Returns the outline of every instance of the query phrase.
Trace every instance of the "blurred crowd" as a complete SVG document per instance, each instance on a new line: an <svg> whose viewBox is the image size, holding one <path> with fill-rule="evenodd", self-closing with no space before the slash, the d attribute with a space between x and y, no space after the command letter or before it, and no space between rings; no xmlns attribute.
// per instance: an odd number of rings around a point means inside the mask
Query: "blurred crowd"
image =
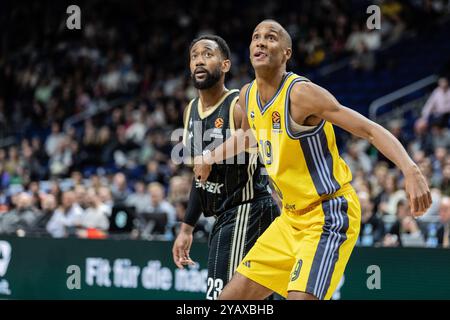
<svg viewBox="0 0 450 320"><path fill-rule="evenodd" d="M177 233L178 223L183 220L192 179L189 171L169 178L168 188L156 180L149 183L137 179L131 188L125 174L120 172L110 176L91 175L88 179L83 178L80 172L74 171L69 178L57 181L49 181L31 182L28 186L15 185L16 190L10 190L10 197L2 194L0 212L0 234L23 236L49 236L57 238L67 237L96 238L118 237L127 239L172 240ZM205 238L208 234L214 220L202 218L196 228L196 238Z"/></svg>
<svg viewBox="0 0 450 320"><path fill-rule="evenodd" d="M274 17L286 26L293 39L294 53L289 69L305 73L348 56L354 68L370 71L374 63L372 52L397 40L410 31L422 32L430 27L430 22L449 11L449 1L376 1L383 14L381 31L366 29L367 7L372 1L327 0L278 3L273 1L213 2L196 0L184 3L168 0L161 6L152 1L138 1L127 3L112 0L107 7L100 1L81 1L82 30L68 30L65 25L65 4L48 2L8 5L0 13L0 25L5 32L0 34L0 222L0 234L100 238L116 235L137 239L172 239L186 207L192 179L191 170L172 161L171 152L179 138L170 139L173 130L182 126L183 108L197 94L190 81L187 49L192 38L207 33L217 33L226 39L232 51L232 69L227 79L228 88L238 88L251 79L248 57L248 45L252 29L263 18ZM432 189L434 205L422 219L410 219L407 197L404 193L400 172L363 140L349 140L343 148L343 157L351 167L363 210L363 222L360 245L399 246L448 246L450 179L450 132L435 107L427 106L425 115L416 122L414 136L403 136L401 121L392 121L390 129L408 150L428 178ZM198 238L206 238L213 221L202 218L196 233ZM121 210L132 225L121 222Z"/></svg>

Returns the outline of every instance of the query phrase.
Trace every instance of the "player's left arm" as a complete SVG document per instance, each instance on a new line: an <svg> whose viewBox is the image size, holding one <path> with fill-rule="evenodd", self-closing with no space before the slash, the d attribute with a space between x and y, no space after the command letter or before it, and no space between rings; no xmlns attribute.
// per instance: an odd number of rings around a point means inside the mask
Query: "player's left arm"
<svg viewBox="0 0 450 320"><path fill-rule="evenodd" d="M301 114L304 119L308 116L313 116L330 122L357 136L369 141L401 170L405 178L405 188L410 200L412 210L414 215L419 216L423 214L430 206L432 201L430 191L426 181L420 170L407 153L405 149L399 141L387 130L378 124L370 120L353 110L341 105L331 93L319 86L309 82L303 82L295 85L291 93L291 114L295 121L303 121L295 116Z"/></svg>

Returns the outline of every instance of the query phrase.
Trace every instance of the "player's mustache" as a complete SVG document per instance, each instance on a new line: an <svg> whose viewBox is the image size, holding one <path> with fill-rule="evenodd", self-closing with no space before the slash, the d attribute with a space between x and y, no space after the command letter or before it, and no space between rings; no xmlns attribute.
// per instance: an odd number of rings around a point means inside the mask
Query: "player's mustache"
<svg viewBox="0 0 450 320"><path fill-rule="evenodd" d="M199 67L195 69L193 74L195 74L199 72L204 72L208 74L209 74L209 71L202 67Z"/></svg>

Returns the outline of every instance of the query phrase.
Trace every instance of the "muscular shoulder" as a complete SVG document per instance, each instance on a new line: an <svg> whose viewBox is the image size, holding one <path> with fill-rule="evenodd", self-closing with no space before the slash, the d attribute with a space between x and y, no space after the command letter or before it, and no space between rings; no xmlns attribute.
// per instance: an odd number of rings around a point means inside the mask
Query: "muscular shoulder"
<svg viewBox="0 0 450 320"><path fill-rule="evenodd" d="M338 103L336 99L325 89L311 82L305 82L299 82L294 84L290 94L291 108L291 112L299 109L306 115L315 115L320 114L323 112L332 110L338 107Z"/></svg>
<svg viewBox="0 0 450 320"><path fill-rule="evenodd" d="M190 112L191 106L193 102L196 99L192 99L186 106L183 112L183 124L186 125L187 118L189 115L188 113Z"/></svg>
<svg viewBox="0 0 450 320"><path fill-rule="evenodd" d="M244 105L245 103L245 96L247 91L250 84L251 83L248 83L246 84L241 88L239 96L239 99L241 103L241 105Z"/></svg>
<svg viewBox="0 0 450 320"><path fill-rule="evenodd" d="M244 127L243 126L243 122L246 118L246 107L245 102L246 104L245 97L246 93L250 83L246 83L241 89L239 95L239 99L235 106L233 110L233 115L235 126L236 129Z"/></svg>

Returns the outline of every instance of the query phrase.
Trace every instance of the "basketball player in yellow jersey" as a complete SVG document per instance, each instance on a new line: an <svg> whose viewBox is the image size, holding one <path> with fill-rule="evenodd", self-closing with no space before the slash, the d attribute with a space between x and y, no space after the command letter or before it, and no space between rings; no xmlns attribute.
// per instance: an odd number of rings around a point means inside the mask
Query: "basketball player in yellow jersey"
<svg viewBox="0 0 450 320"><path fill-rule="evenodd" d="M266 19L255 28L250 46L251 62L257 78L241 90L239 103L242 107L242 127L230 139L210 153L195 159L198 164L193 168L197 178L204 182L209 173L210 165L232 156L241 149L258 143L260 154L283 204L282 215L271 224L244 258L232 279L224 289L218 299L262 299L274 291L290 299L330 299L340 280L358 237L361 217L359 201L350 183L352 178L349 168L338 154L332 123L369 141L402 170L405 178L405 187L415 216L421 215L431 206L430 192L424 177L398 140L382 127L354 111L343 106L326 90L293 73L286 72L286 64L291 56L291 39L285 29L275 21ZM236 143L244 138L246 143Z"/></svg>

